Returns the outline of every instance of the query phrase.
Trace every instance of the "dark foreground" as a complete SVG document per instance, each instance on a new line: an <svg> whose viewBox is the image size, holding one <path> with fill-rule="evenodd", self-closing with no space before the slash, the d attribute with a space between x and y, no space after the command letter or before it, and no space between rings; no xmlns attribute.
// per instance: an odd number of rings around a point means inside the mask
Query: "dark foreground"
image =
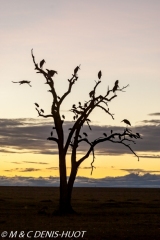
<svg viewBox="0 0 160 240"><path fill-rule="evenodd" d="M160 189L149 189L105 188L74 188L73 197L73 208L80 214L67 216L53 216L52 214L58 203L58 188L38 187L0 187L0 235L4 231L15 233L17 237L12 236L13 239L90 239L88 240L97 239L95 240L126 239L130 240L148 239L152 240L156 239L160 239ZM59 231L59 237L53 233L52 237L46 237L46 232L37 232L35 236L35 231ZM68 231L71 235L74 230L75 237L61 237ZM17 234L23 231L26 234L31 231L28 238ZM83 237L77 237L80 232L77 231L87 231ZM3 238L1 239L11 239L11 236Z"/></svg>

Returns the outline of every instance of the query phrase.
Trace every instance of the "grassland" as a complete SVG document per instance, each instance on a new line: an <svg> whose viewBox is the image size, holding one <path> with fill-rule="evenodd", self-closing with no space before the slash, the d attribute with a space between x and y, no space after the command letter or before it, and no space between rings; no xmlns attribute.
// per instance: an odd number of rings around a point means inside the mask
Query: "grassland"
<svg viewBox="0 0 160 240"><path fill-rule="evenodd" d="M0 187L0 234L4 231L23 231L26 233L29 231L33 231L33 237L35 231L57 231L61 232L65 231L87 231L82 238L43 238L46 239L84 239L95 240L126 239L130 240L148 239L152 240L156 239L160 239L160 189L147 189L115 188L74 188L73 195L73 199L72 203L73 207L78 213L77 215L59 216L55 216L52 214L58 204L58 188L40 187ZM23 239L43 239L41 238L25 238ZM3 239L12 239L7 237ZM13 238L17 240L21 238Z"/></svg>

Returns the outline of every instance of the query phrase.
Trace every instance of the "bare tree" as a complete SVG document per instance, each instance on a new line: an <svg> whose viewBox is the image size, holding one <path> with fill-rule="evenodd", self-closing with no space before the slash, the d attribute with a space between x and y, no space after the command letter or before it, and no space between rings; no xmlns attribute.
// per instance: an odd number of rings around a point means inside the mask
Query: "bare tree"
<svg viewBox="0 0 160 240"><path fill-rule="evenodd" d="M53 137L53 132L51 132L51 135L48 140L56 142L57 144L59 155L59 163L60 185L60 192L58 212L61 213L70 213L74 212L74 211L71 205L71 199L74 182L76 178L77 171L81 163L83 163L92 153L93 157L93 160L91 164L91 174L94 168L93 164L95 156L94 151L95 146L100 143L108 141L114 143L118 143L123 145L129 149L139 160L139 158L135 152L131 149L130 142L135 143L134 139L142 138L139 133L132 133L132 131L126 127L122 133L113 133L112 130L110 135L103 133L104 137L100 137L91 142L88 140L87 133L84 132L82 136L82 128L84 124L87 124L90 130L92 130L91 125L90 126L91 120L88 118L95 108L99 108L107 114L113 119L114 119L113 115L110 111L108 107L109 102L118 96L114 93L117 91L123 91L128 85L121 88L118 85L118 81L117 79L112 89L108 88L107 92L103 95L96 95L96 91L98 86L101 82L101 78L102 74L100 70L98 73L98 80L95 84L94 88L89 94L89 100L83 104L80 101L77 107L74 103L71 109L73 113L73 127L68 130L70 130L66 142L64 139L64 132L63 123L65 116L60 114L60 109L61 105L66 98L71 92L73 86L79 78L77 74L81 66L77 66L74 70L72 75L70 79L68 79L68 88L64 94L60 98L57 94L56 90L54 86L54 74L57 74L57 71L53 70L49 70L45 71L42 68L42 61L40 61L40 64L37 64L32 50L31 52L35 69L39 73L43 75L46 81L50 88L49 92L50 91L53 97L53 100L51 108L51 114L45 115L43 109L39 109L39 105L35 104L38 115L44 118L53 118L54 123L57 137ZM83 141L88 145L88 149L84 156L77 160L77 152L79 146ZM67 180L66 165L66 156L70 146L71 148L71 170L69 178Z"/></svg>

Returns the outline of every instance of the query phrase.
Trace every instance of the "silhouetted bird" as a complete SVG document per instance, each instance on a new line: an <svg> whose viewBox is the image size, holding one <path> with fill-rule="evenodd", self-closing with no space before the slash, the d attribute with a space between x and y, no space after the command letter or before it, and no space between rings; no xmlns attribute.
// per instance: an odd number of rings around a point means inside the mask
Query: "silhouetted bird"
<svg viewBox="0 0 160 240"><path fill-rule="evenodd" d="M115 92L118 88L119 87L118 84L119 80L117 80L116 79L115 84L113 88L113 92Z"/></svg>
<svg viewBox="0 0 160 240"><path fill-rule="evenodd" d="M101 69L98 73L98 78L101 79L102 74Z"/></svg>
<svg viewBox="0 0 160 240"><path fill-rule="evenodd" d="M78 66L74 69L74 75L76 75L79 69L80 69L80 65Z"/></svg>
<svg viewBox="0 0 160 240"><path fill-rule="evenodd" d="M40 68L42 68L45 62L44 58L43 60L40 61Z"/></svg>
<svg viewBox="0 0 160 240"><path fill-rule="evenodd" d="M44 110L42 109L39 110L43 113L44 113Z"/></svg>
<svg viewBox="0 0 160 240"><path fill-rule="evenodd" d="M14 83L19 83L21 86L21 84L25 84L25 83L29 85L31 88L32 86L30 84L31 81L24 80L17 82L15 82L11 81Z"/></svg>
<svg viewBox="0 0 160 240"><path fill-rule="evenodd" d="M107 137L107 134L105 133L102 134L106 137Z"/></svg>
<svg viewBox="0 0 160 240"><path fill-rule="evenodd" d="M53 131L51 131L51 136L53 136Z"/></svg>
<svg viewBox="0 0 160 240"><path fill-rule="evenodd" d="M78 137L81 138L82 138L80 134Z"/></svg>
<svg viewBox="0 0 160 240"><path fill-rule="evenodd" d="M86 136L88 136L87 133L83 132L84 136L88 137Z"/></svg>
<svg viewBox="0 0 160 240"><path fill-rule="evenodd" d="M115 85L118 85L119 80L116 80Z"/></svg>
<svg viewBox="0 0 160 240"><path fill-rule="evenodd" d="M120 122L122 122L126 123L126 124L131 126L131 123L126 119L125 119Z"/></svg>
<svg viewBox="0 0 160 240"><path fill-rule="evenodd" d="M75 120L76 118L74 115L73 119Z"/></svg>
<svg viewBox="0 0 160 240"><path fill-rule="evenodd" d="M111 130L111 135L113 132L113 130Z"/></svg>
<svg viewBox="0 0 160 240"><path fill-rule="evenodd" d="M76 108L76 105L74 104L73 103L72 108Z"/></svg>
<svg viewBox="0 0 160 240"><path fill-rule="evenodd" d="M141 137L139 133L136 133L136 135L140 138Z"/></svg>
<svg viewBox="0 0 160 240"><path fill-rule="evenodd" d="M48 73L49 77L53 77L55 75L53 74L58 74L58 72L54 70L50 70L46 69Z"/></svg>
<svg viewBox="0 0 160 240"><path fill-rule="evenodd" d="M65 119L65 117L66 116L62 115L62 118Z"/></svg>
<svg viewBox="0 0 160 240"><path fill-rule="evenodd" d="M89 95L91 97L93 97L94 94L94 90L90 92Z"/></svg>
<svg viewBox="0 0 160 240"><path fill-rule="evenodd" d="M81 105L81 102L79 102L79 105Z"/></svg>
<svg viewBox="0 0 160 240"><path fill-rule="evenodd" d="M118 86L119 85L115 85L113 88L113 92L115 92L117 90Z"/></svg>
<svg viewBox="0 0 160 240"><path fill-rule="evenodd" d="M38 107L40 106L36 103L33 103Z"/></svg>

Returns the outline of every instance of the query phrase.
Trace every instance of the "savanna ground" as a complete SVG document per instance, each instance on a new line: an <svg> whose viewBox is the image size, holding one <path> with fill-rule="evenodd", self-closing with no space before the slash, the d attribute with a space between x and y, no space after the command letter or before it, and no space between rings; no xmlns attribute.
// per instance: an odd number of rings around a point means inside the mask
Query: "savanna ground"
<svg viewBox="0 0 160 240"><path fill-rule="evenodd" d="M46 239L94 239L98 240L123 239L137 239L148 239L152 240L156 239L160 239L160 189L120 188L74 188L72 205L79 214L64 216L56 216L52 214L58 203L58 188L42 187L4 187L0 186L0 234L4 231L24 231L25 233L29 231L42 231L57 231L61 232L65 231L87 231L82 238L43 238ZM23 239L43 239L41 238L28 238L24 237ZM7 237L3 239L12 239ZM21 238L13 238L17 240Z"/></svg>

